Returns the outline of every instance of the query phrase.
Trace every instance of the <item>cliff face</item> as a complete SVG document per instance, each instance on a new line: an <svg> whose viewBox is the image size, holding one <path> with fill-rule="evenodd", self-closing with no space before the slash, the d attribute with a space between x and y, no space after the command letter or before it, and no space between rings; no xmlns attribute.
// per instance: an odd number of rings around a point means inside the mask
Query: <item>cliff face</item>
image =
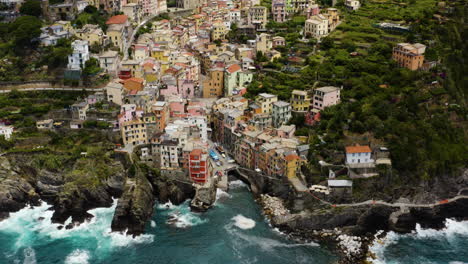
<svg viewBox="0 0 468 264"><path fill-rule="evenodd" d="M8 217L10 212L14 212L19 210L26 206L26 204L38 204L39 196L36 192L33 186L25 177L21 177L20 172L20 168L12 165L6 157L2 156L0 159L0 220Z"/></svg>
<svg viewBox="0 0 468 264"><path fill-rule="evenodd" d="M14 212L29 204L37 204L40 199L52 204L54 211L52 222L62 223L70 217L74 223L79 223L91 216L86 211L98 207L109 207L112 203L112 196L121 193L126 174L123 165L118 161L112 159L104 160L83 158L73 162L66 167L52 170L41 168L34 161L37 154L30 153L8 155L0 157L0 212L1 217L7 217L10 212Z"/></svg>
<svg viewBox="0 0 468 264"><path fill-rule="evenodd" d="M119 200L114 215L111 227L113 231L127 231L127 234L138 235L142 234L144 231L145 225L151 216L153 211L154 203L153 188L145 175L138 171L135 177L127 179L122 197Z"/></svg>
<svg viewBox="0 0 468 264"><path fill-rule="evenodd" d="M192 198L194 194L194 190L192 186L174 181L165 177L162 177L158 171L145 165L135 163L131 170L134 170L134 177L131 172L126 182L122 197L119 199L112 223L112 231L127 231L127 234L138 235L144 233L144 229L147 222L151 217L153 213L155 198L163 204L170 201L175 204L179 204L183 202L188 198Z"/></svg>

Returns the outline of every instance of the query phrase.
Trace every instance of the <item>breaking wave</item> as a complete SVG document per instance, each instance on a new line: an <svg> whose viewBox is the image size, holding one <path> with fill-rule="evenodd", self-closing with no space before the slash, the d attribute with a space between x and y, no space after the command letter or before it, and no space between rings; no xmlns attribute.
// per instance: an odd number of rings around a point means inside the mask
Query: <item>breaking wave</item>
<svg viewBox="0 0 468 264"><path fill-rule="evenodd" d="M78 250L74 250L70 255L68 255L65 261L65 264L85 264L89 263L90 255L89 251L85 250L77 249Z"/></svg>
<svg viewBox="0 0 468 264"><path fill-rule="evenodd" d="M236 180L234 181L230 181L229 183L229 187L230 189L234 189L243 187L247 187L247 185L245 183L240 180Z"/></svg>
<svg viewBox="0 0 468 264"><path fill-rule="evenodd" d="M51 219L54 212L48 209L52 207L43 201L40 206L33 207L26 207L16 212L10 214L10 217L0 222L0 232L11 236L13 241L10 253L14 254L19 250L24 250L24 263L34 263L35 255L33 249L36 241L48 241L61 240L70 242L79 239L82 241L86 241L90 244L97 243L97 247L92 249L96 255L105 256L111 252L116 247L128 247L135 244L150 243L155 239L153 235L146 234L135 237L129 236L124 233L111 232L111 224L115 208L118 200L114 200L113 205L108 208L96 208L87 212L95 217L68 230L64 227L71 222L71 218L66 220L64 225L52 223ZM79 258L84 259L86 254L89 258L92 253L88 251L81 250L75 251L70 255L70 261Z"/></svg>
<svg viewBox="0 0 468 264"><path fill-rule="evenodd" d="M468 221L456 221L452 219L447 219L445 222L445 228L438 230L429 228L425 229L418 224L413 232L409 234L398 234L394 232L388 232L384 238L375 240L373 244L369 247L370 251L376 256L376 259L367 259L375 264L389 264L404 263L398 259L394 259L395 256L387 256L388 251L393 247L398 247L399 244L411 245L413 247L419 247L428 246L442 250L447 247L445 251L447 255L439 254L438 258L450 258L453 260L437 262L428 261L434 257L426 258L424 257L424 253L435 253L422 248L417 252L421 252L419 256L415 256L415 258L419 258L420 260L415 259L413 263L441 263L443 262L453 264L467 264L466 260L458 261L456 255L448 253L452 250L456 251L460 241L468 241ZM463 258L463 256L458 256L459 257Z"/></svg>
<svg viewBox="0 0 468 264"><path fill-rule="evenodd" d="M170 202L162 205L158 205L158 209L163 210L162 214L166 214L167 218L166 224L179 228L186 228L206 223L209 220L205 219L202 219L198 213L195 213L190 210L189 202L188 200L183 203L179 205L174 205Z"/></svg>
<svg viewBox="0 0 468 264"><path fill-rule="evenodd" d="M224 227L228 234L232 235L232 242L234 243L234 247L238 250L242 248L246 248L254 246L258 246L261 250L265 251L272 252L277 248L292 248L308 246L318 247L320 245L314 242L306 243L289 243L283 242L277 239L268 238L259 236L249 235L243 231L239 230L238 228L234 228L234 226L239 227L237 224L239 219L246 220L244 219L251 220L247 222L254 221L241 215L238 215L233 218L234 222L229 223ZM246 228L240 228L244 230Z"/></svg>

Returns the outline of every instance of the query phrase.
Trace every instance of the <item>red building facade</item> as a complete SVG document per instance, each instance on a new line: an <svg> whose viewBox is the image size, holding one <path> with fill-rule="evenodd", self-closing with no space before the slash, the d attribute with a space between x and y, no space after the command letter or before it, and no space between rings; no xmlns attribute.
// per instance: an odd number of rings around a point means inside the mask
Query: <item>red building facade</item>
<svg viewBox="0 0 468 264"><path fill-rule="evenodd" d="M208 173L208 156L207 152L201 149L195 149L190 152L189 159L189 173L190 177L194 182L199 183L204 183L207 181Z"/></svg>

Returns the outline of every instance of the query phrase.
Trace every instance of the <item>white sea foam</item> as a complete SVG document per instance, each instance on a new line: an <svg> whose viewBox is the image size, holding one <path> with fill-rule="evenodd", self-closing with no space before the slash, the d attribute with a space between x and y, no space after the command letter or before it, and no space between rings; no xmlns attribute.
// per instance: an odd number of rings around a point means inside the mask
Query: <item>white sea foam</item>
<svg viewBox="0 0 468 264"><path fill-rule="evenodd" d="M36 264L37 262L35 252L31 247L28 247L23 250L24 259L23 264Z"/></svg>
<svg viewBox="0 0 468 264"><path fill-rule="evenodd" d="M156 222L152 220L150 223L151 227L154 228L156 227Z"/></svg>
<svg viewBox="0 0 468 264"><path fill-rule="evenodd" d="M234 217L231 219L235 221L234 224L237 227L245 230L246 229L250 229L254 228L256 224L255 221L242 215L239 214Z"/></svg>
<svg viewBox="0 0 468 264"><path fill-rule="evenodd" d="M71 239L79 238L87 240L93 240L97 242L96 254L107 254L115 247L126 247L134 244L149 243L153 241L153 235L142 235L134 238L123 233L119 233L111 232L111 223L118 200L114 200L113 205L108 208L96 208L87 212L94 216L92 219L83 223L68 230L63 226L59 229L61 225L50 222L54 211L47 210L51 207L43 201L40 206L34 207L26 207L17 212L9 214L11 216L0 223L0 232L8 233L15 235L15 250L34 246L34 241L40 240ZM67 219L66 224L70 223L72 219Z"/></svg>
<svg viewBox="0 0 468 264"><path fill-rule="evenodd" d="M205 219L202 219L199 214L191 211L189 205L189 200L179 205L174 205L171 203L167 208L166 204L163 206L157 206L161 209L166 210L165 214L167 214L168 218L166 223L174 226L178 228L186 228L206 223L209 220Z"/></svg>
<svg viewBox="0 0 468 264"><path fill-rule="evenodd" d="M65 264L87 264L89 263L90 255L89 251L85 250L77 249L72 252L72 253L68 255L65 261Z"/></svg>
<svg viewBox="0 0 468 264"><path fill-rule="evenodd" d="M234 189L243 187L248 186L245 183L240 180L237 180L229 182L229 187L230 189Z"/></svg>
<svg viewBox="0 0 468 264"><path fill-rule="evenodd" d="M220 199L221 198L231 198L231 195L228 193L218 188L216 192L216 200Z"/></svg>
<svg viewBox="0 0 468 264"><path fill-rule="evenodd" d="M468 237L468 221L456 221L452 219L446 219L445 223L445 227L439 230L429 228L427 229L422 228L418 223L416 226L415 231L409 234L405 234L401 235L394 232L388 232L384 238L380 239L376 239L370 247L370 251L374 253L377 259L373 260L369 259L368 260L375 264L386 264L390 263L385 260L384 253L386 248L391 245L397 243L400 239L409 237L415 239L445 239L450 241L456 238L456 236L461 236ZM458 263L455 260L454 263Z"/></svg>
<svg viewBox="0 0 468 264"><path fill-rule="evenodd" d="M158 207L160 209L165 209L170 210L175 208L176 206L172 204L172 202L170 201L168 202L163 204L159 204Z"/></svg>
<svg viewBox="0 0 468 264"><path fill-rule="evenodd" d="M307 246L311 246L315 247L319 246L318 244L313 242L307 243L284 243L276 239L274 239L263 237L249 235L242 231L238 231L240 230L235 228L232 226L237 226L235 222L229 224L225 226L226 231L232 236L231 240L234 244L234 250L239 250L246 247L257 246L264 251L273 251L277 248L281 247L288 248L302 247Z"/></svg>

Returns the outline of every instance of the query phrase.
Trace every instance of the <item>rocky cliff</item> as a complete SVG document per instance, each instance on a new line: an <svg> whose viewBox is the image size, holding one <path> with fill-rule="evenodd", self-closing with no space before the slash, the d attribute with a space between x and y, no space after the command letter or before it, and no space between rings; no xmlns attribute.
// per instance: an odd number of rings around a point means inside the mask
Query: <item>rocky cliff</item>
<svg viewBox="0 0 468 264"><path fill-rule="evenodd" d="M123 194L118 202L111 225L112 231L118 231L120 232L127 231L127 234L135 235L139 235L143 233L145 228L146 223L152 215L154 204L153 188L144 174L139 169L134 178L128 178L126 182Z"/></svg>

